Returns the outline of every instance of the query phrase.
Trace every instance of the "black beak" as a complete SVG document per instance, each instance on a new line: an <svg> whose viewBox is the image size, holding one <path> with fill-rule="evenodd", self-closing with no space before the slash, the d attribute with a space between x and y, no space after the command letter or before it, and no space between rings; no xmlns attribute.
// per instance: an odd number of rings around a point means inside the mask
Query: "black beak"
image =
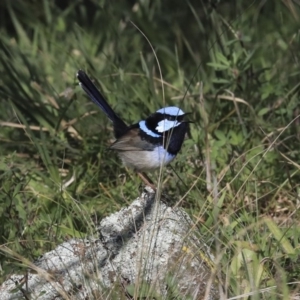
<svg viewBox="0 0 300 300"><path fill-rule="evenodd" d="M192 112L187 112L189 113L185 113L183 116L183 118L182 122L187 123L194 123L194 121L186 120L184 120L185 117L192 114Z"/></svg>

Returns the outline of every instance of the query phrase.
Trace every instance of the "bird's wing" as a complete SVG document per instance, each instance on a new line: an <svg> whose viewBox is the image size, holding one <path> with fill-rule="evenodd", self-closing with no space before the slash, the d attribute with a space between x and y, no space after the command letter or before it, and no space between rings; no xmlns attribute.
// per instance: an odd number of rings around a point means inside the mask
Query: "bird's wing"
<svg viewBox="0 0 300 300"><path fill-rule="evenodd" d="M114 150L121 151L152 151L155 147L156 145L145 140L146 139L141 139L141 137L139 134L140 129L139 128L135 128L130 130L124 135L114 142L109 148Z"/></svg>

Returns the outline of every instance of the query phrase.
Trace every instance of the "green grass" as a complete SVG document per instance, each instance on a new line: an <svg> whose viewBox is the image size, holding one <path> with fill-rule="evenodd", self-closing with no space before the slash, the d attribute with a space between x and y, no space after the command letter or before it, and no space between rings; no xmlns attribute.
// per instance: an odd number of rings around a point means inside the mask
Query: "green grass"
<svg viewBox="0 0 300 300"><path fill-rule="evenodd" d="M183 206L199 225L199 233L218 255L216 262L224 277L228 297L259 291L246 299L289 299L299 291L299 192L300 168L299 93L300 89L299 44L300 7L296 1L210 1L183 1L175 5L172 1L111 2L107 1L65 1L63 5L52 1L28 2L6 0L0 4L0 72L0 182L0 242L19 254L32 260L42 253L53 248L66 238L84 236L92 231L94 222L128 204L139 195L139 183L133 172L124 169L114 153L106 150L113 137L111 125L101 111L87 99L74 78L78 69L84 69L95 80L117 112L129 123L135 122L166 104L179 106L185 111L191 111L193 123L189 135L180 154L172 165L179 177L169 167L163 172L164 192L169 198ZM2 253L0 260L3 280L13 268L21 272L25 269L14 259ZM164 94L157 63L149 43L130 21L138 26L154 47L162 71Z"/></svg>

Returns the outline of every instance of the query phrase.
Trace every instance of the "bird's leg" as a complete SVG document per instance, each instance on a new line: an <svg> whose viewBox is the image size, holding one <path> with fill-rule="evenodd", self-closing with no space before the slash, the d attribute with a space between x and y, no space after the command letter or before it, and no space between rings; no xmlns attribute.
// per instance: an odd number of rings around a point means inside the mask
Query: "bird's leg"
<svg viewBox="0 0 300 300"><path fill-rule="evenodd" d="M137 172L138 175L146 185L150 187L155 191L156 191L156 187L151 180L145 173L141 172Z"/></svg>

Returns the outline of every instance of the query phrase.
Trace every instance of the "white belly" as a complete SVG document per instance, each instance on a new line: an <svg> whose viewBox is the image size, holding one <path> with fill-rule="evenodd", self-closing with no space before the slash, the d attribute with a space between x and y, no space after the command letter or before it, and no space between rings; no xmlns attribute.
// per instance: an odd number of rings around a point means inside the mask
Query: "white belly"
<svg viewBox="0 0 300 300"><path fill-rule="evenodd" d="M123 162L125 166L135 169L137 171L149 171L160 168L161 166L169 164L175 157L177 155L172 155L167 152L161 145L152 151L121 151L118 153Z"/></svg>

